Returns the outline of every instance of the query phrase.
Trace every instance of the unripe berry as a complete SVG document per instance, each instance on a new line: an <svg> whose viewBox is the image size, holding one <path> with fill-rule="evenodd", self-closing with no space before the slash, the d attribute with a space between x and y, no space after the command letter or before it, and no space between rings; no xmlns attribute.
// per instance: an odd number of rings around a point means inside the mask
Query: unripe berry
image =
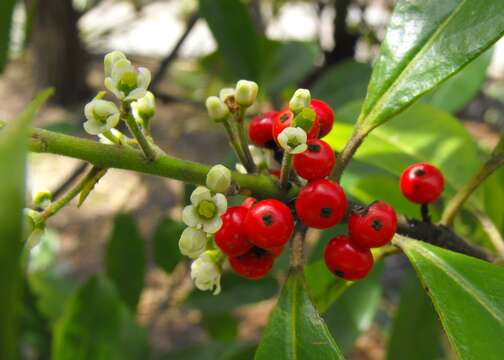
<svg viewBox="0 0 504 360"><path fill-rule="evenodd" d="M303 178L309 180L323 178L329 175L333 167L336 160L335 154L329 145L324 141L317 139L309 139L307 142L307 150L300 154L296 154L293 158L293 166L297 174Z"/></svg>
<svg viewBox="0 0 504 360"><path fill-rule="evenodd" d="M275 141L273 138L273 133L272 133L274 118L277 112L268 112L255 117L250 123L248 130L249 136L253 144L260 147L271 148L275 147Z"/></svg>
<svg viewBox="0 0 504 360"><path fill-rule="evenodd" d="M282 246L288 241L293 231L294 223L293 217L288 207L280 201L273 199L259 201L250 208L245 221L245 228L249 239L252 243L261 248L266 249Z"/></svg>
<svg viewBox="0 0 504 360"><path fill-rule="evenodd" d="M330 108L328 104L321 100L317 99L312 99L310 103L311 108L314 110L317 115L318 120L320 124L320 130L319 137L321 138L327 135L331 130L333 126L334 122L334 111Z"/></svg>
<svg viewBox="0 0 504 360"><path fill-rule="evenodd" d="M319 179L312 181L302 188L298 195L295 204L296 211L299 218L304 224L310 227L321 229L325 229L335 225L341 222L345 214L347 207L347 203L345 194L342 188L337 183L324 179Z"/></svg>
<svg viewBox="0 0 504 360"><path fill-rule="evenodd" d="M274 261L274 256L269 252L258 247L253 247L244 255L229 258L229 262L233 270L240 275L249 279L256 280L266 276L271 269Z"/></svg>
<svg viewBox="0 0 504 360"><path fill-rule="evenodd" d="M373 264L373 258L369 249L360 248L352 243L349 237L344 235L340 235L330 240L324 251L324 258L327 268L336 275L346 280L358 280L363 278L371 271Z"/></svg>
<svg viewBox="0 0 504 360"><path fill-rule="evenodd" d="M391 241L396 231L397 225L397 218L394 209L389 205L382 201L376 201L366 208L362 208L352 211L348 220L348 230L352 242L363 248L371 248L383 246Z"/></svg>
<svg viewBox="0 0 504 360"><path fill-rule="evenodd" d="M215 235L215 241L217 245L223 253L229 256L237 256L242 255L251 249L253 245L248 240L244 225L245 218L249 210L240 206L228 208L226 212L221 217L223 223L221 227Z"/></svg>
<svg viewBox="0 0 504 360"><path fill-rule="evenodd" d="M425 163L418 163L411 165L403 171L400 180L400 184L401 190L405 197L411 201L418 204L428 204L438 200L444 189L444 178L440 170L431 164Z"/></svg>

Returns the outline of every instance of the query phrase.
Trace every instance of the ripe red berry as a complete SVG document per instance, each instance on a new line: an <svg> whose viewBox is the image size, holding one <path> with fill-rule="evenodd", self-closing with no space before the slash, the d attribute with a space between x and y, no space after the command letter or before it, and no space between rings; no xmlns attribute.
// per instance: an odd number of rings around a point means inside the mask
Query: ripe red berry
<svg viewBox="0 0 504 360"><path fill-rule="evenodd" d="M356 280L364 278L370 271L373 265L373 258L369 249L360 248L351 243L350 238L344 235L340 235L330 240L324 251L324 259L327 267L331 272L340 277L347 280Z"/></svg>
<svg viewBox="0 0 504 360"><path fill-rule="evenodd" d="M281 111L277 112L274 118L272 133L273 138L278 144L278 136L285 128L290 127L294 118L294 113L288 108ZM320 130L318 118L316 116L310 131L308 131L307 136L308 139L317 138L319 133L319 128Z"/></svg>
<svg viewBox="0 0 504 360"><path fill-rule="evenodd" d="M306 142L308 147L306 151L302 153L294 155L293 160L293 166L297 174L303 178L309 180L323 178L329 175L333 167L336 160L335 154L329 145L324 141L317 139L310 139Z"/></svg>
<svg viewBox="0 0 504 360"><path fill-rule="evenodd" d="M324 179L319 179L312 181L302 188L298 195L295 205L296 211L299 218L304 224L310 227L321 229L329 228L341 222L345 214L347 206L346 196L342 188L337 183Z"/></svg>
<svg viewBox="0 0 504 360"><path fill-rule="evenodd" d="M266 249L269 253L271 253L274 258L275 258L279 257L282 253L284 249L284 246L277 246L279 247L274 247Z"/></svg>
<svg viewBox="0 0 504 360"><path fill-rule="evenodd" d="M270 253L258 247L253 247L246 253L236 257L230 257L229 262L233 270L240 275L246 278L254 280L259 279L267 275L267 273L271 270L274 260L274 256Z"/></svg>
<svg viewBox="0 0 504 360"><path fill-rule="evenodd" d="M248 211L249 210L241 206L229 207L226 212L221 217L223 223L221 227L215 235L215 241L217 245L222 251L225 254L229 256L236 256L244 254L252 248L253 244L249 242L246 233L244 223Z"/></svg>
<svg viewBox="0 0 504 360"><path fill-rule="evenodd" d="M288 207L280 201L272 199L260 201L253 205L250 209L245 219L245 228L249 241L259 247L266 249L282 246L288 241L292 233L294 224L293 217Z"/></svg>
<svg viewBox="0 0 504 360"><path fill-rule="evenodd" d="M330 108L328 104L321 100L317 99L312 99L310 105L315 112L319 121L320 127L319 138L321 138L328 134L331 130L333 126L334 120L334 111Z"/></svg>
<svg viewBox="0 0 504 360"><path fill-rule="evenodd" d="M275 142L273 138L272 132L274 119L276 112L268 112L255 117L250 123L248 130L249 136L253 144L260 147L272 148L275 146Z"/></svg>
<svg viewBox="0 0 504 360"><path fill-rule="evenodd" d="M252 207L257 201L257 199L253 197L248 197L248 198L244 200L241 206L248 209Z"/></svg>
<svg viewBox="0 0 504 360"><path fill-rule="evenodd" d="M412 202L420 204L428 204L437 200L442 193L444 188L444 178L440 170L431 164L425 163L416 163L406 168L403 172L400 179L400 184L401 190L405 197Z"/></svg>
<svg viewBox="0 0 504 360"><path fill-rule="evenodd" d="M384 245L391 241L396 231L397 225L397 218L394 209L389 205L382 201L376 201L367 208L358 209L350 214L348 221L348 230L352 242L361 247L366 248L370 248L379 247Z"/></svg>

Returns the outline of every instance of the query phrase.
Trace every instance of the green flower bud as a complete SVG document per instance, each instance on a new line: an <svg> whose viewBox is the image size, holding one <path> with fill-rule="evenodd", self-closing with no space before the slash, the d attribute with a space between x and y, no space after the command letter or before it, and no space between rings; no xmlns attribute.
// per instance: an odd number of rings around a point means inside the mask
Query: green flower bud
<svg viewBox="0 0 504 360"><path fill-rule="evenodd" d="M305 89L297 89L292 97L289 102L289 107L292 112L297 113L301 111L302 109L310 106L311 99L311 95L309 90Z"/></svg>
<svg viewBox="0 0 504 360"><path fill-rule="evenodd" d="M105 55L104 60L104 72L106 77L107 77L111 76L112 70L113 67L116 62L120 60L126 59L126 56L120 51L113 51Z"/></svg>
<svg viewBox="0 0 504 360"><path fill-rule="evenodd" d="M218 98L220 97L215 96L212 96L208 97L205 104L210 118L215 121L221 121L225 119L228 115L229 114L229 110L225 103Z"/></svg>
<svg viewBox="0 0 504 360"><path fill-rule="evenodd" d="M231 184L231 171L224 166L219 164L212 167L209 171L206 178L206 183L207 187L215 192L224 193L226 192Z"/></svg>
<svg viewBox="0 0 504 360"><path fill-rule="evenodd" d="M51 203L52 199L52 194L49 190L45 189L39 189L33 193L32 200L33 204L37 207L44 209L48 207Z"/></svg>
<svg viewBox="0 0 504 360"><path fill-rule="evenodd" d="M258 92L258 86L255 82L246 80L239 80L236 85L235 92L235 99L236 103L242 106L247 107L251 106L255 102Z"/></svg>
<svg viewBox="0 0 504 360"><path fill-rule="evenodd" d="M132 113L135 119L140 125L145 126L149 121L155 114L156 109L155 104L155 98L152 92L147 91L145 96L136 101L131 104Z"/></svg>

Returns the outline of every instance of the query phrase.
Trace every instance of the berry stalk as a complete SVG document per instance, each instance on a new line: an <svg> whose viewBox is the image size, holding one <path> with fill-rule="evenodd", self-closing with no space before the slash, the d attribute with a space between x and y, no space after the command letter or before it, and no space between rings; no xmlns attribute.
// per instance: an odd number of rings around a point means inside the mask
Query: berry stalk
<svg viewBox="0 0 504 360"><path fill-rule="evenodd" d="M282 160L280 178L280 185L282 189L287 189L289 182L290 175L291 171L292 158L292 154L288 153L289 152L284 152L284 155Z"/></svg>
<svg viewBox="0 0 504 360"><path fill-rule="evenodd" d="M156 152L154 150L151 145L138 126L138 125L128 109L123 106L121 113L121 117L126 123L132 135L134 136L143 152L147 160L152 161L156 160L157 156Z"/></svg>

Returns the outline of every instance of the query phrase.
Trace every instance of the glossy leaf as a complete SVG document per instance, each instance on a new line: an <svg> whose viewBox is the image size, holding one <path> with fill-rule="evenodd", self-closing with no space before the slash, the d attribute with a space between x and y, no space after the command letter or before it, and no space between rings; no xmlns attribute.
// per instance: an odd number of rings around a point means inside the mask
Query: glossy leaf
<svg viewBox="0 0 504 360"><path fill-rule="evenodd" d="M400 302L393 321L392 328L387 350L387 359L392 360L400 360L404 359L413 360L432 360L442 358L443 352L441 341L441 332L439 320L432 304L427 294L426 294L414 272L410 269L402 277L401 283Z"/></svg>
<svg viewBox="0 0 504 360"><path fill-rule="evenodd" d="M277 304L271 315L258 347L255 358L256 360L269 359L275 359L279 360L286 359L343 359L342 355L323 320L316 310L310 299L306 287L302 270L291 272L285 283Z"/></svg>
<svg viewBox="0 0 504 360"><path fill-rule="evenodd" d="M14 7L17 1L13 0L2 0L0 3L0 73L2 72L8 59L10 40L11 29Z"/></svg>
<svg viewBox="0 0 504 360"><path fill-rule="evenodd" d="M145 243L140 236L135 220L131 215L125 214L118 214L114 220L114 226L112 234L107 244L105 260L106 266L106 273L117 289L122 299L130 308L134 312L143 288L145 272Z"/></svg>
<svg viewBox="0 0 504 360"><path fill-rule="evenodd" d="M415 268L422 283L431 298L452 346L460 359L478 359L495 360L504 358L504 268L487 262L436 247L429 244L397 236L396 242L404 251Z"/></svg>
<svg viewBox="0 0 504 360"><path fill-rule="evenodd" d="M23 228L22 215L24 203L26 157L28 127L37 110L46 100L52 92L48 90L41 93L26 109L17 119L0 129L0 273L0 336L0 359L10 359L15 357L16 339L16 322L15 311L18 301L21 277L19 271L21 267L20 262L21 251L23 242Z"/></svg>
<svg viewBox="0 0 504 360"><path fill-rule="evenodd" d="M253 25L251 18L245 5L239 0L199 0L199 8L200 14L206 21L218 45L219 51L226 61L228 67L232 69L236 78L244 78L250 80L259 80L261 66L260 47L260 42Z"/></svg>
<svg viewBox="0 0 504 360"><path fill-rule="evenodd" d="M153 240L154 262L167 273L171 273L177 264L183 259L178 246L179 239L186 226L180 222L167 218L160 221L153 235Z"/></svg>
<svg viewBox="0 0 504 360"><path fill-rule="evenodd" d="M408 106L419 97L462 69L465 65L487 49L504 34L504 2L500 0L487 0L483 7L480 0L431 0L419 1L399 0L396 6L374 67L366 99L359 118L364 131L368 131L388 120Z"/></svg>

